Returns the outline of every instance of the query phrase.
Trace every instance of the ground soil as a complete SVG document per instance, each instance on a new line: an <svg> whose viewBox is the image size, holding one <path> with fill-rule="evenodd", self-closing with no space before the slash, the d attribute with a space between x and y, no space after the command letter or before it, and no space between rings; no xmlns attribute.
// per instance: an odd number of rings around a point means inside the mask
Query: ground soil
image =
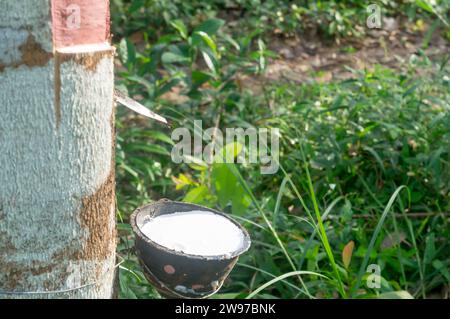
<svg viewBox="0 0 450 319"><path fill-rule="evenodd" d="M402 24L402 27L394 20L389 29L377 30L370 30L367 35L361 38L349 39L342 41L328 41L313 35L296 36L289 38L274 37L268 48L278 54L278 58L270 60L265 74L260 76L244 76L240 81L244 87L260 94L261 87L272 82L285 81L299 83L305 83L313 81L323 82L337 81L355 77L355 75L349 68L356 70L372 69L376 65L380 65L395 69L401 69L405 67L412 55L417 54L422 51L431 59L436 60L441 59L450 53L450 42L442 37L442 32L436 30L428 40L426 26L421 30L413 30L414 26Z"/></svg>

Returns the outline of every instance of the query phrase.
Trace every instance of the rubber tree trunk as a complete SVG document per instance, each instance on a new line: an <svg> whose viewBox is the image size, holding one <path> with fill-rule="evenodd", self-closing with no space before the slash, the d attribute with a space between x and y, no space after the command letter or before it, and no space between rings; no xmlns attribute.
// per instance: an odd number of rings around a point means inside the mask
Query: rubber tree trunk
<svg viewBox="0 0 450 319"><path fill-rule="evenodd" d="M115 212L113 78L113 50L109 44L109 1L20 0L0 1L0 298L112 298L115 273Z"/></svg>

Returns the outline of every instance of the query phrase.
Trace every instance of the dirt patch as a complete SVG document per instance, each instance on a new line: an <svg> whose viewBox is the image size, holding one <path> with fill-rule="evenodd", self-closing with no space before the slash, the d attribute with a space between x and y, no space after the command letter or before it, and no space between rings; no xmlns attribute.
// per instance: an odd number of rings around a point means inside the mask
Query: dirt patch
<svg viewBox="0 0 450 319"><path fill-rule="evenodd" d="M26 42L19 47L19 49L22 54L22 60L21 62L29 67L38 66L45 66L52 57L54 55L42 49L41 45L36 41L33 35L29 34Z"/></svg>
<svg viewBox="0 0 450 319"><path fill-rule="evenodd" d="M115 128L115 113L113 108L110 119L112 144L111 169L110 174L106 180L94 194L82 198L82 209L80 213L81 226L88 231L88 238L82 250L72 255L72 259L93 260L104 260L115 253L117 232L115 225L110 229L111 220L115 220Z"/></svg>
<svg viewBox="0 0 450 319"><path fill-rule="evenodd" d="M114 253L115 245L111 244L115 242L116 232L115 227L111 230L109 226L115 212L113 208L115 203L115 183L114 172L111 172L105 183L93 194L82 199L82 209L80 213L81 225L88 233L88 237L84 245L83 249L76 253L76 259L89 260L104 260Z"/></svg>
<svg viewBox="0 0 450 319"><path fill-rule="evenodd" d="M115 215L115 199L115 173L113 167L111 172L107 179L94 194L82 198L82 204L79 216L81 222L81 226L88 234L86 239L75 239L63 249L54 253L51 260L57 263L63 263L68 260L77 261L81 260L84 261L103 261L115 253L116 227L110 228L111 220Z"/></svg>
<svg viewBox="0 0 450 319"><path fill-rule="evenodd" d="M40 43L36 42L34 37L30 32L27 39L24 43L19 46L19 50L21 53L21 60L14 62L10 64L4 64L0 63L0 73L3 72L6 67L11 67L16 68L22 65L25 65L29 67L41 66L45 66L53 56L53 54L44 50Z"/></svg>
<svg viewBox="0 0 450 319"><path fill-rule="evenodd" d="M270 50L276 53L279 57L269 59L265 73L261 75L250 75L239 73L235 78L238 87L243 90L248 90L257 95L264 94L265 87L273 83L309 83L314 82L325 83L356 78L358 76L352 70L371 70L377 65L399 70L405 69L411 56L421 51L431 59L436 60L450 52L450 41L443 38L441 30L435 30L428 39L430 27L425 25L418 31L414 25L409 24L401 19L392 18L384 23L385 29L368 30L367 35L362 38L327 40L313 29L287 37L275 33L266 42ZM174 104L185 104L189 99L186 95L186 88L178 84L159 98ZM196 65L201 69L206 67L200 60ZM116 69L122 69L120 63L116 61ZM159 70L163 75L165 70Z"/></svg>
<svg viewBox="0 0 450 319"><path fill-rule="evenodd" d="M114 54L114 48L110 47L112 48L102 51L91 52L83 53L68 53L56 52L59 57L60 63L63 63L69 61L73 61L78 64L84 66L85 69L92 72L96 72L97 66L104 58L108 57L112 57Z"/></svg>
<svg viewBox="0 0 450 319"><path fill-rule="evenodd" d="M23 280L26 269L25 269L16 263L7 261L7 257L15 252L17 249L13 244L11 240L9 235L5 232L0 232L0 266L2 270L0 277L1 281L0 288L6 290L10 290L15 289L20 281Z"/></svg>
<svg viewBox="0 0 450 319"><path fill-rule="evenodd" d="M412 54L417 54L421 49L430 59L437 59L450 52L450 42L443 38L438 30L429 38L427 38L427 28L420 31L412 31L409 25L396 21L388 30L372 30L368 32L367 36L361 39L348 39L333 43L321 40L319 37L309 36L286 38L276 37L269 42L269 49L279 54L278 58L270 60L265 74L260 76L252 76L242 75L237 79L242 88L250 90L258 94L263 93L263 87L271 82L283 82L306 83L313 81L321 83L344 80L357 77L351 70L372 70L376 64L398 70L405 68Z"/></svg>

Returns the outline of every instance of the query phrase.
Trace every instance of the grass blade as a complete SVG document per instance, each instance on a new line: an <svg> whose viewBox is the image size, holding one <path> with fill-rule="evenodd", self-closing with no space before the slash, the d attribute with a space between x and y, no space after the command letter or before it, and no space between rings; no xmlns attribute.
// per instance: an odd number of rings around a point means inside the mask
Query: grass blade
<svg viewBox="0 0 450 319"><path fill-rule="evenodd" d="M330 279L329 278L321 274L315 273L316 272L304 271L294 271L282 275L275 278L266 283L255 290L246 297L246 299L251 299L263 290L272 285L289 277L295 276L306 275L312 275L322 277L328 279Z"/></svg>
<svg viewBox="0 0 450 319"><path fill-rule="evenodd" d="M350 295L353 296L355 292L359 289L362 277L365 271L371 253L374 247L377 237L380 232L388 213L390 212L393 205L397 197L402 190L408 188L405 186L399 186L396 190L390 199L382 214L373 234L368 247L362 263L359 271L357 277L355 285L352 287Z"/></svg>

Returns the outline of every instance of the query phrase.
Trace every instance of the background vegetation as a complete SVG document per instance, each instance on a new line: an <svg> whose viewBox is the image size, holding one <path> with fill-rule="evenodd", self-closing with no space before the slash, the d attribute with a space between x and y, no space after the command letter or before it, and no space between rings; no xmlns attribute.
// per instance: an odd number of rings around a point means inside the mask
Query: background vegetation
<svg viewBox="0 0 450 319"><path fill-rule="evenodd" d="M217 297L303 298L448 297L450 250L449 240L450 134L450 83L448 13L450 3L443 1L378 1L385 17L393 17L400 22L400 28L424 38L423 45L399 67L376 64L364 69L342 66L351 75L344 79L320 82L321 71L311 72L305 81L280 80L263 82L250 88L243 83L248 79L262 79L273 61L280 58L280 52L270 46L272 42L306 37L311 34L327 45L336 45L347 52L356 50L352 43L363 41L368 32L365 23L367 17L365 1L212 0L208 1L112 0L113 37L118 47L117 86L150 108L169 118L174 126L192 127L194 119L202 119L205 127L256 127L279 128L281 133L280 171L273 175L261 175L258 165L208 164L202 162L176 165L169 160L172 144L170 130L120 109L117 118L117 173L120 273L120 296L124 298L159 298L158 294L145 280L134 255L132 234L127 218L137 206L163 197L203 204L230 213L248 229L253 241L252 250L242 257ZM381 289L369 289L366 284L366 266L377 263L381 268ZM445 50L434 56L426 54L436 34L446 42Z"/></svg>

